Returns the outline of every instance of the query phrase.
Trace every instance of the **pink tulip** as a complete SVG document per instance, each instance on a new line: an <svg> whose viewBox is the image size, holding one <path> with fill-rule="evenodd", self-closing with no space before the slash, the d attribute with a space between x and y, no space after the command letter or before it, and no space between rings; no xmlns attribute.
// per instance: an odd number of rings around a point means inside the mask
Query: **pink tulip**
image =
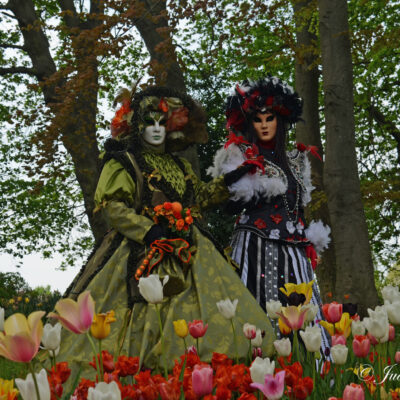
<svg viewBox="0 0 400 400"><path fill-rule="evenodd" d="M395 339L395 329L393 325L389 325L389 336L388 341L394 341Z"/></svg>
<svg viewBox="0 0 400 400"><path fill-rule="evenodd" d="M306 308L302 309L301 306L290 306L286 307L282 307L281 312L277 312L277 315L279 315L284 323L293 330L299 330L303 325L305 318L305 316L308 311Z"/></svg>
<svg viewBox="0 0 400 400"><path fill-rule="evenodd" d="M59 320L64 327L74 333L80 334L86 332L90 327L92 323L95 309L95 304L93 299L91 296L89 291L84 291L78 297L77 302L71 299L61 299L56 303L55 310L59 313L50 313L48 316Z"/></svg>
<svg viewBox="0 0 400 400"><path fill-rule="evenodd" d="M192 375L192 387L195 394L200 398L207 395L211 393L213 388L213 370L210 366L206 365L201 365L197 364L194 368Z"/></svg>
<svg viewBox="0 0 400 400"><path fill-rule="evenodd" d="M367 335L369 339L371 344L375 346L376 345L378 344L378 340L371 334L368 331Z"/></svg>
<svg viewBox="0 0 400 400"><path fill-rule="evenodd" d="M369 353L371 344L369 339L367 336L357 335L356 335L353 340L353 344L352 345L354 354L358 357L366 357Z"/></svg>
<svg viewBox="0 0 400 400"><path fill-rule="evenodd" d="M333 302L331 303L325 304L322 306L322 310L324 315L326 319L329 323L336 323L340 321L342 316L343 310L343 304L338 304L337 302Z"/></svg>
<svg viewBox="0 0 400 400"><path fill-rule="evenodd" d="M4 323L4 333L0 331L0 355L17 362L30 362L37 354L41 340L43 329L43 325L41 319L46 313L42 311L37 311L30 314L27 319L23 314L18 313L11 315Z"/></svg>
<svg viewBox="0 0 400 400"><path fill-rule="evenodd" d="M346 386L343 393L343 400L365 400L365 396L364 391L361 385L352 383L351 384Z"/></svg>
<svg viewBox="0 0 400 400"><path fill-rule="evenodd" d="M336 334L331 337L332 341L332 346L339 344L346 345L346 337L344 335L340 334Z"/></svg>
<svg viewBox="0 0 400 400"><path fill-rule="evenodd" d="M284 391L284 386L285 370L278 372L275 376L268 374L265 375L265 384L255 383L250 383L250 387L258 389L266 396L268 400L276 400L281 399Z"/></svg>
<svg viewBox="0 0 400 400"><path fill-rule="evenodd" d="M188 323L189 331L190 335L194 338L196 338L203 337L207 331L208 325L207 323L205 326L202 320L195 320L193 321Z"/></svg>
<svg viewBox="0 0 400 400"><path fill-rule="evenodd" d="M395 361L396 363L400 363L400 351L397 351L395 354Z"/></svg>

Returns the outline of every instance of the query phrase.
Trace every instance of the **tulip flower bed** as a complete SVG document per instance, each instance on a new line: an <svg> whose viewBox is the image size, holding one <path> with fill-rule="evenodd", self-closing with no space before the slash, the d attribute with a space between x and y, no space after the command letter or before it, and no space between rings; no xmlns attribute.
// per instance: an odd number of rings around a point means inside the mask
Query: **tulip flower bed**
<svg viewBox="0 0 400 400"><path fill-rule="evenodd" d="M186 350L174 363L172 370L168 371L163 353L157 371L141 368L139 358L126 355L115 357L106 350L101 350L101 340L108 336L115 318L114 311L96 314L94 302L89 292L83 292L76 302L70 299L61 299L49 317L57 319L60 323L42 326L43 311L35 311L26 318L23 314L13 314L5 320L0 309L0 355L10 360L28 365L31 371L25 379L17 378L13 381L0 379L0 400L21 398L25 400L101 400L175 400L264 399L273 400L282 399L353 400L372 399L389 400L400 399L400 289L388 286L381 291L386 304L369 311L369 316L361 321L354 305L333 302L322 307L326 321L318 322L331 334L332 342L328 361L321 358L321 328L312 324L317 310L310 302L312 283L298 285L288 284L281 290L288 298L288 306L284 307L277 301L267 303L268 316L279 326L281 339L275 341L276 357L272 359L262 357L261 348L264 334L255 326L245 323L240 332L234 328L236 307L240 307L237 300L223 299L215 305L221 315L232 322L232 340L236 342L236 334L245 335L249 342L249 351L246 359L231 358L215 351L210 362L204 362L198 354L199 342L207 333L208 325L200 320L189 321L181 320L174 321L174 329ZM73 376L67 362L57 360L62 326L76 334L85 334L93 349L93 358L87 362L97 371L96 380L90 380L81 375ZM144 298L156 308L163 300L163 287L168 277L161 282L157 274L146 278L140 278L139 288ZM38 371L36 359L49 355L48 368ZM196 345L187 347L186 341L190 334ZM67 393L64 387L66 383L73 389ZM161 345L163 328L160 322ZM43 349L38 356L40 342Z"/></svg>

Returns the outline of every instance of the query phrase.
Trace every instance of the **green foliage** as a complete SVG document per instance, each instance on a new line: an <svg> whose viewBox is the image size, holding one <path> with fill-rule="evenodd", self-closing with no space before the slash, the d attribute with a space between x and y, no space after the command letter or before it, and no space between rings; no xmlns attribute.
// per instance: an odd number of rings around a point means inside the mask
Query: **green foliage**
<svg viewBox="0 0 400 400"><path fill-rule="evenodd" d="M0 357L0 378L8 380L19 378L25 379L29 371L28 365L24 363L20 363L14 362L2 357Z"/></svg>

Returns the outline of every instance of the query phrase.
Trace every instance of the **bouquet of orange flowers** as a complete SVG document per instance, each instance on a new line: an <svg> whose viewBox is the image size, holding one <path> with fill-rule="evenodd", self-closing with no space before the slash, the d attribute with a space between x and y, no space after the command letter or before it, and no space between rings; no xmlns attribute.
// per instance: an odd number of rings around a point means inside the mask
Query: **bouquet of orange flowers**
<svg viewBox="0 0 400 400"><path fill-rule="evenodd" d="M169 229L173 232L178 233L178 235L188 235L190 227L193 223L193 218L198 216L197 212L189 208L183 208L181 202L165 202L161 204L154 207L154 212L152 216L155 223L166 223Z"/></svg>

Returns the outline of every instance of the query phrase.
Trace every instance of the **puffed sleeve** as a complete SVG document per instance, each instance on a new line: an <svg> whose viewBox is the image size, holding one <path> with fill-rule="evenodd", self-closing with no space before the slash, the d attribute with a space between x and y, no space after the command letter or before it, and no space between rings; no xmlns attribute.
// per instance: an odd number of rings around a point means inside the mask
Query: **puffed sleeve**
<svg viewBox="0 0 400 400"><path fill-rule="evenodd" d="M228 201L229 197L229 190L225 184L223 176L217 177L207 183L201 181L194 172L189 162L183 158L181 159L184 164L186 171L193 183L194 187L196 204L203 210L214 207Z"/></svg>
<svg viewBox="0 0 400 400"><path fill-rule="evenodd" d="M126 237L137 242L142 243L145 235L154 224L152 220L146 216L138 215L133 208L136 190L135 183L129 174L118 161L111 159L104 166L95 193L95 204L97 210L103 209L106 217L111 226Z"/></svg>

